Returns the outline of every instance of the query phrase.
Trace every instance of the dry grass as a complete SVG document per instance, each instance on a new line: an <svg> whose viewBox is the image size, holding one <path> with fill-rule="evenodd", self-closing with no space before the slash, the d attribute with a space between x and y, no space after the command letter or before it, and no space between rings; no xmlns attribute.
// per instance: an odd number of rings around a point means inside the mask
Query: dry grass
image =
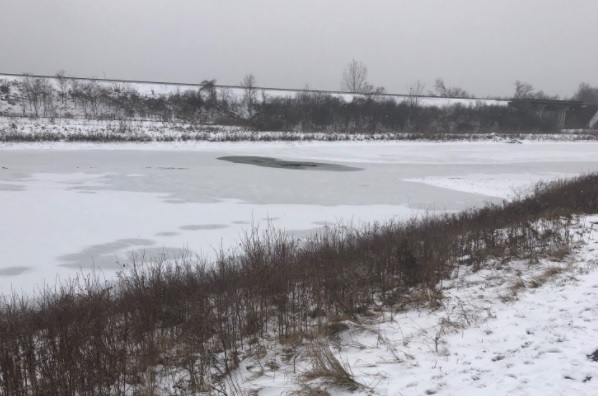
<svg viewBox="0 0 598 396"><path fill-rule="evenodd" d="M559 261L563 261L565 257L569 254L570 254L570 250L568 246L564 246L551 252L549 256L554 259L558 260Z"/></svg>
<svg viewBox="0 0 598 396"><path fill-rule="evenodd" d="M520 291L526 288L526 284L522 278L519 277L513 281L509 286L508 288L513 295L517 295Z"/></svg>
<svg viewBox="0 0 598 396"><path fill-rule="evenodd" d="M555 276L567 270L567 268L565 267L553 266L549 266L542 271L542 273L532 278L529 282L529 288L536 288L541 286L549 280Z"/></svg>
<svg viewBox="0 0 598 396"><path fill-rule="evenodd" d="M570 217L576 213L598 213L598 175L587 175L570 181L538 186L533 194L515 201L455 214L415 219L407 222L366 225L355 229L335 228L302 243L274 230L246 236L241 254L222 254L211 264L193 256L163 257L148 263L140 257L133 257L121 277L111 285L96 277L79 278L30 298L16 294L0 300L0 394L12 395L73 394L83 395L106 394L122 395L144 390L151 392L150 377L143 384L140 379L157 364L186 374L186 393L224 380L239 364L245 350L253 348L260 355L259 340L274 337L286 347L298 347L307 339L317 339L327 334L333 338L344 330L342 320L367 320L366 314L375 308L392 311L412 305L442 306L442 295L437 285L454 274L461 257L468 257L471 268L480 269L505 257L521 258L568 250L572 240ZM335 358L322 350L312 373L353 387L351 376ZM535 281L540 284L555 273L556 268L547 270ZM511 295L526 286L522 281L511 285ZM476 318L454 316L450 322Z"/></svg>
<svg viewBox="0 0 598 396"><path fill-rule="evenodd" d="M318 380L325 384L339 387L354 391L365 386L356 381L349 368L338 360L334 355L328 346L315 342L309 345L307 349L308 355L311 361L312 367L301 374L303 381L309 381Z"/></svg>
<svg viewBox="0 0 598 396"><path fill-rule="evenodd" d="M290 393L290 395L297 396L330 396L331 394L326 390L318 386L310 385L303 381L300 385L300 389L296 391Z"/></svg>

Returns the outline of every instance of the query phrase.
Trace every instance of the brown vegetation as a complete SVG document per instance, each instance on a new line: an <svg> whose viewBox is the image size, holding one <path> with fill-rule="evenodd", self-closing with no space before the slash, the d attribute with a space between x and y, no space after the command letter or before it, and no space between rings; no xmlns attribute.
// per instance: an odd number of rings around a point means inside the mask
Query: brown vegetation
<svg viewBox="0 0 598 396"><path fill-rule="evenodd" d="M568 219L575 213L598 213L598 173L570 180L538 185L533 194L515 201L462 212L401 222L368 225L357 229L337 228L328 230L306 241L299 241L277 231L246 235L240 254L220 254L215 262L208 263L195 257L159 258L148 264L133 256L124 273L115 282L105 282L94 276L76 279L55 289L45 289L34 298L16 295L3 299L0 308L0 393L7 395L116 395L154 392L156 379L166 372L177 372L184 380L184 393L216 391L218 387L240 363L247 348L253 347L258 339L273 336L281 342L329 328L333 318L352 318L381 308L397 310L415 302L410 296L415 289L434 291L440 280L454 276L461 264L482 269L490 260L558 254L571 242ZM330 368L329 361L319 365Z"/></svg>

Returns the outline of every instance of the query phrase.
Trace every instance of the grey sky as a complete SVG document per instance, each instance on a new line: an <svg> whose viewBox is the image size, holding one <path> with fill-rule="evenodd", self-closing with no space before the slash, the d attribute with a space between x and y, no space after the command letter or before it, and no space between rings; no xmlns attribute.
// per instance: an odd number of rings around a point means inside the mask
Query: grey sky
<svg viewBox="0 0 598 396"><path fill-rule="evenodd" d="M479 96L512 94L515 80L526 81L549 94L571 95L582 80L598 87L598 0L361 0L0 0L0 72L53 74L62 68L72 75L132 79L141 79L192 82L215 78L220 84L237 84L246 73L253 72L259 85L272 87L338 89L344 67L353 57L368 64L370 82L391 92L405 92L408 85L420 79L430 89L435 78L442 77L448 85L462 87Z"/></svg>

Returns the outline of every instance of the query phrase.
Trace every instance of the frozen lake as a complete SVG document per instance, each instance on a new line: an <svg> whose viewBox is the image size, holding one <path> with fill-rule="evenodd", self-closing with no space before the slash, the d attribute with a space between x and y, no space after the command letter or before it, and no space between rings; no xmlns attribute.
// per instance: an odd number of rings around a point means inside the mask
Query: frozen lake
<svg viewBox="0 0 598 396"><path fill-rule="evenodd" d="M144 252L146 257L161 253L176 254L185 248L209 257L220 248L235 249L244 231L256 226L263 230L268 223L301 237L327 224L354 223L406 217L431 211L456 210L510 197L514 192L537 181L598 170L598 143L533 143L515 144L497 143L345 142L341 143L226 143L101 145L0 145L0 292L29 290L44 283L52 287L57 280L96 268L110 276L126 262L128 254Z"/></svg>

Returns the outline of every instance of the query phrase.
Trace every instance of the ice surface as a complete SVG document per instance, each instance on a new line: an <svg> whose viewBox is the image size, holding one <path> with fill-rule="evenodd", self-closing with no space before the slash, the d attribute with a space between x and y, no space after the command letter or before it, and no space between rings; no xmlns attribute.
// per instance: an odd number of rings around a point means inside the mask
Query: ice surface
<svg viewBox="0 0 598 396"><path fill-rule="evenodd" d="M263 229L269 224L290 231L299 238L326 224L345 223L403 218L433 211L456 210L511 196L513 183L519 188L537 180L578 174L598 169L598 143L529 143L518 145L499 143L416 143L409 142L361 143L321 143L237 143L86 145L51 144L33 145L3 145L0 151L0 290L5 293L13 288L26 290L89 270L95 265L109 277L126 261L130 252L165 252L176 254L186 249L209 256L221 247L228 249L237 247L244 232L256 227ZM291 161L312 161L362 168L354 172L305 171L262 167L218 161L221 156L259 156Z"/></svg>

